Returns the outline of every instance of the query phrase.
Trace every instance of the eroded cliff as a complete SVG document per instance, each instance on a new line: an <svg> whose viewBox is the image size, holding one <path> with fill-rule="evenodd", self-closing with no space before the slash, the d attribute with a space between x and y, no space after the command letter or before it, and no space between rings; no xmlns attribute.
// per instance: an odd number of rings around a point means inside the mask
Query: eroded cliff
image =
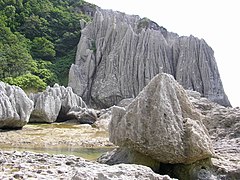
<svg viewBox="0 0 240 180"><path fill-rule="evenodd" d="M136 97L138 94L156 74L163 72L173 75L176 80L185 88L200 92L204 96L215 102L225 106L231 106L224 91L218 70L213 51L204 40L192 36L188 37L181 37L174 33L168 31L154 22L146 18L141 19L139 16L129 15L119 12L108 10L97 9L92 22L87 25L82 31L81 38L78 47L75 64L71 66L69 74L69 86L89 104L102 108L109 107L117 103L124 98Z"/></svg>

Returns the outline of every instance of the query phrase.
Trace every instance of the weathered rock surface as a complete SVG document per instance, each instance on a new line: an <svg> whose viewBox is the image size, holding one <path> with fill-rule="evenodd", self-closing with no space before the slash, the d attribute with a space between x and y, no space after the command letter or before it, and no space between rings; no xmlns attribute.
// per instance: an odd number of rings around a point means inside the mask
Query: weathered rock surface
<svg viewBox="0 0 240 180"><path fill-rule="evenodd" d="M159 174L166 174L170 176L171 177L180 179L185 180L216 180L218 179L218 175L212 170L212 164L210 159L205 159L189 164L170 164L160 163L156 160L155 160L150 157L138 152L131 149L123 148L119 148L109 152L108 152L104 154L97 160L98 162L110 165L118 164L122 163L127 164L138 164L150 167L153 171L158 173Z"/></svg>
<svg viewBox="0 0 240 180"><path fill-rule="evenodd" d="M155 173L149 168L145 166L138 165L132 164L122 164L110 166L90 163L86 163L85 167L80 168L79 170L73 178L73 180L92 179L100 179L109 180L116 179L137 180L170 180L173 179L166 175L163 176Z"/></svg>
<svg viewBox="0 0 240 180"><path fill-rule="evenodd" d="M138 94L156 74L163 72L173 75L176 80L186 89L194 90L199 92L204 96L212 100L225 106L231 106L224 91L218 70L213 51L204 40L192 36L188 37L179 37L177 34L169 32L164 28L146 18L141 19L139 16L129 15L119 12L97 9L93 21L82 30L81 37L78 47L75 64L71 66L69 74L69 86L88 103L103 108L109 107L116 104L121 100L127 98L135 98Z"/></svg>
<svg viewBox="0 0 240 180"><path fill-rule="evenodd" d="M138 152L131 149L125 148L118 148L101 155L97 160L97 162L110 165L121 164L137 164L146 166L151 168L153 171L158 172L159 172L160 166L160 162L150 157Z"/></svg>
<svg viewBox="0 0 240 180"><path fill-rule="evenodd" d="M91 124L95 123L95 122L97 119L97 115L95 110L93 109L84 108L80 107L75 107L71 108L67 114L70 118L71 119L73 119L77 120L78 123L83 124Z"/></svg>
<svg viewBox="0 0 240 180"><path fill-rule="evenodd" d="M117 105L117 106L122 107L126 107L135 99L133 98L128 98L121 100Z"/></svg>
<svg viewBox="0 0 240 180"><path fill-rule="evenodd" d="M188 99L185 90L174 79L171 75L162 73L153 78L150 83L146 86L127 108L113 107L112 112L112 119L109 126L110 136L110 141L121 147L126 147L134 150L146 155L163 163L169 163L173 164L180 163L188 164L199 160L211 157L213 153L211 141L207 131L201 120L201 115L194 108Z"/></svg>
<svg viewBox="0 0 240 180"><path fill-rule="evenodd" d="M222 179L238 179L240 176L240 108L226 108L207 99L202 97L199 93L191 91L187 91L190 100L195 107L204 115L203 122L209 131L210 136L212 140L214 150L217 156L212 159L214 165L216 170L216 173L222 176Z"/></svg>
<svg viewBox="0 0 240 180"><path fill-rule="evenodd" d="M22 128L24 125L28 123L30 115L33 109L33 102L30 100L22 89L18 87L9 85L2 82L0 82L0 128L10 128L8 129L15 128Z"/></svg>
<svg viewBox="0 0 240 180"><path fill-rule="evenodd" d="M99 111L98 110L97 117L98 115L97 121L92 125L95 127L99 129L100 129L104 130L108 132L109 128L108 129L110 121L112 116L111 115L111 108L107 108L109 109L103 109Z"/></svg>
<svg viewBox="0 0 240 180"><path fill-rule="evenodd" d="M54 87L47 87L47 89L43 92L41 92L37 94L30 94L30 99L32 99L34 103L34 109L31 115L30 123L31 122L54 122L58 119L60 120L64 120L68 119L67 114L71 108L76 107L86 108L87 107L85 103L82 99L82 98L75 94L70 87L65 88L65 87L55 84Z"/></svg>
<svg viewBox="0 0 240 180"><path fill-rule="evenodd" d="M166 175L160 175L155 173L149 168L144 166L136 165L125 165L125 164L110 166L88 161L78 157L74 156L54 155L34 153L27 152L7 151L0 151L0 163L1 165L0 178L4 180L11 179L43 179L47 180L52 179L80 180L90 180L99 179L110 180L114 179L139 180L170 180L173 179Z"/></svg>

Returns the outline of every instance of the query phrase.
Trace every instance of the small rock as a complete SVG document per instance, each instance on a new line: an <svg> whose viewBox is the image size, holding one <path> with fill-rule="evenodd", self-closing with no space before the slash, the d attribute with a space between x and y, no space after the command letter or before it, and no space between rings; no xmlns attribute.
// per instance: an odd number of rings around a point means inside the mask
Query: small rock
<svg viewBox="0 0 240 180"><path fill-rule="evenodd" d="M23 174L21 173L17 173L13 175L14 178L18 179L22 178L21 179L23 178Z"/></svg>
<svg viewBox="0 0 240 180"><path fill-rule="evenodd" d="M41 168L40 170L39 168L36 172L36 173L41 174L42 172Z"/></svg>
<svg viewBox="0 0 240 180"><path fill-rule="evenodd" d="M68 161L64 164L69 165L71 165L76 164L72 161Z"/></svg>
<svg viewBox="0 0 240 180"><path fill-rule="evenodd" d="M52 174L55 173L51 170L47 170L47 171L48 174Z"/></svg>

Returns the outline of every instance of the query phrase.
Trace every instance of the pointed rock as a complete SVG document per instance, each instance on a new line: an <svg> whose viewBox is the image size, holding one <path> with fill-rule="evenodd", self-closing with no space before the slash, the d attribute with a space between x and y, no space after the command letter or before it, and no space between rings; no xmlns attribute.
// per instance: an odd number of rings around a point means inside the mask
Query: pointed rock
<svg viewBox="0 0 240 180"><path fill-rule="evenodd" d="M30 100L22 89L16 86L13 86L0 82L0 128L5 128L12 129L21 128L26 124L28 123L30 116L31 113L33 109L33 102Z"/></svg>
<svg viewBox="0 0 240 180"><path fill-rule="evenodd" d="M201 120L201 116L194 108L190 102L183 87L177 83L171 75L165 74L159 74L151 80L151 81L132 102L126 109L115 106L112 110L112 118L109 126L110 136L110 141L121 147L126 147L132 149L159 161L163 163L172 163L170 164L183 163L187 164L213 156L213 151L211 141L207 131Z"/></svg>
<svg viewBox="0 0 240 180"><path fill-rule="evenodd" d="M68 115L67 114L71 108L76 107L80 107L85 108L87 107L84 101L79 96L74 93L70 87L66 88L55 83L54 87L47 87L47 89L43 92L41 92L37 94L31 94L30 97L34 102L34 109L31 115L30 123L31 122L50 122L48 123L55 122L58 118L61 120L66 120L66 119Z"/></svg>

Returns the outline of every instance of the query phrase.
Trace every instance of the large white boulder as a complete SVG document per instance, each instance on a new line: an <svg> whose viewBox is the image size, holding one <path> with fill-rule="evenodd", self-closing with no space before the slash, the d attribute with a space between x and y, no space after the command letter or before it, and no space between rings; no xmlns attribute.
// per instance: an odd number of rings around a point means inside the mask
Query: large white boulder
<svg viewBox="0 0 240 180"><path fill-rule="evenodd" d="M173 164L180 163L188 164L199 160L211 157L213 154L212 144L208 133L202 122L200 113L198 113L190 102L185 91L182 86L177 83L171 75L162 73L154 77L151 81L126 108L121 108L116 106L112 108L112 117L109 128L110 134L110 140L116 145L132 149L159 161L163 163L169 163Z"/></svg>
<svg viewBox="0 0 240 180"><path fill-rule="evenodd" d="M33 109L33 102L30 100L22 89L16 86L13 86L0 82L0 128L7 128L12 129L21 128L26 124L28 123L30 116L31 113Z"/></svg>

